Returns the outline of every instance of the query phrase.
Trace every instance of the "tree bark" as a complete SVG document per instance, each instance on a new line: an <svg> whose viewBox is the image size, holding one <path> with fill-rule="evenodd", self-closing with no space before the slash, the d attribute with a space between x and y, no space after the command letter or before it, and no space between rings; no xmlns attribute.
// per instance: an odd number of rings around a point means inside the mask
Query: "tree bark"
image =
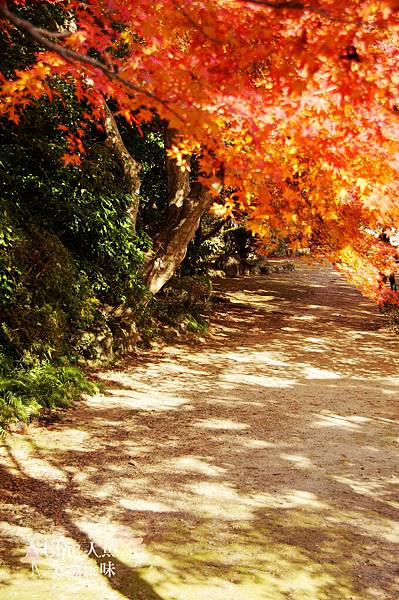
<svg viewBox="0 0 399 600"><path fill-rule="evenodd" d="M183 260L186 254L188 245L193 238L198 227L201 217L210 205L211 199L206 189L201 184L194 184L190 192L185 198L180 209L178 217L173 226L166 229L158 239L148 263L147 270L146 284L152 294L156 294L172 276Z"/></svg>
<svg viewBox="0 0 399 600"><path fill-rule="evenodd" d="M175 161L168 158L166 152L167 148L171 147L174 138L178 132L174 129L167 128L164 135L165 143L165 155L167 179L168 199L168 204L167 221L170 227L172 225L176 225L184 202L190 192L190 187L189 172L178 167Z"/></svg>
<svg viewBox="0 0 399 600"><path fill-rule="evenodd" d="M152 294L156 294L171 277L184 259L189 244L193 238L199 225L201 217L211 204L211 198L205 187L197 183L190 185L190 173L178 166L175 160L171 160L166 155L166 169L168 180L168 208L164 226L154 241L153 250L148 257L146 273L146 284ZM165 132L165 148L170 147L177 132L168 128Z"/></svg>
<svg viewBox="0 0 399 600"><path fill-rule="evenodd" d="M173 275L185 257L189 243L193 238L199 225L201 217L210 205L211 199L205 188L196 182L191 188L189 171L183 169L177 165L176 161L166 157L166 170L168 182L168 207L164 224L154 241L153 248L147 259L146 270L146 284L152 294L156 294ZM139 204L140 180L140 165L131 155L124 144L116 122L109 108L105 102L106 115L104 124L107 135L106 144L111 148L121 164L132 196L132 204L128 211L132 224L132 228L135 232ZM177 132L168 128L165 132L165 147L170 147Z"/></svg>
<svg viewBox="0 0 399 600"><path fill-rule="evenodd" d="M105 144L111 148L121 165L129 188L128 192L132 199L132 201L127 211L130 217L133 233L136 229L136 224L139 207L139 197L141 182L139 174L141 166L131 155L127 149L122 139L116 122L106 102L104 102L104 106L106 115L104 121L104 125L107 136Z"/></svg>

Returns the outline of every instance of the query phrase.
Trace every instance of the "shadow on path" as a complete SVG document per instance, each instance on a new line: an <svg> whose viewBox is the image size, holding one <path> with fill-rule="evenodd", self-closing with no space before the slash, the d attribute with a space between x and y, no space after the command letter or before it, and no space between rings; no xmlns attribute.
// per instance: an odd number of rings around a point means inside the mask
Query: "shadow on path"
<svg viewBox="0 0 399 600"><path fill-rule="evenodd" d="M106 394L85 400L66 422L44 429L32 428L28 436L10 439L2 449L1 494L5 509L2 558L3 598L41 597L58 584L64 598L113 598L178 600L195 599L393 600L399 596L399 571L396 557L399 543L397 454L398 442L398 341L380 330L383 321L375 308L329 269L315 269L299 264L295 273L218 282L218 294L225 299L214 316L213 336L204 345L176 345L103 376L111 384ZM27 537L34 534L43 539L57 534L69 539L76 549L85 549L105 532L112 537L119 528L129 534L111 558L115 566L115 576L93 575L93 587L83 580L77 592L66 579L51 579L51 566L43 559L43 573L49 574L39 579L30 573L30 565L21 562ZM145 539L138 552L133 548L136 537Z"/></svg>

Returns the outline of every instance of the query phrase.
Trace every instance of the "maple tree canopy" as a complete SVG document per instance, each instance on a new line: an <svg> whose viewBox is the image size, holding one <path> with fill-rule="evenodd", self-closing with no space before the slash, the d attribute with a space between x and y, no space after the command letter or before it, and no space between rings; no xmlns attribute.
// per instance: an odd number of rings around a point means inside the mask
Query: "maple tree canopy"
<svg viewBox="0 0 399 600"><path fill-rule="evenodd" d="M38 42L40 49L35 62L9 80L2 77L0 93L1 113L17 123L26 105L44 95L52 98L54 75L74 82L77 98L90 105L86 120L103 120L104 98L113 100L119 114L135 124L151 120L155 112L177 133L168 154L184 169L189 169L189 159L194 152L200 160L201 181L215 196L214 212L219 215L246 214L251 229L266 240L272 230L289 237L293 247L309 246L332 261L369 297L398 302L398 294L381 288L381 275L394 271L395 249L378 238L378 233L399 225L398 172L399 109L397 64L399 44L399 2L356 0L273 1L251 0L134 0L52 1L65 12L65 31L50 32L36 27L15 13L15 5L33 6L35 2L16 2L12 6L0 0L1 27L21 29ZM83 151L84 121L77 131L65 131L69 147L63 158L66 163L78 164Z"/></svg>

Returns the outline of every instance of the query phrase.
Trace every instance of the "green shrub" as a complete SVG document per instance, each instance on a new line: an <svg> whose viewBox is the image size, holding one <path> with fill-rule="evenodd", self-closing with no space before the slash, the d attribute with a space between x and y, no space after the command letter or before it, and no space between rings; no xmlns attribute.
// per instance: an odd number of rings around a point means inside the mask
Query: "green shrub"
<svg viewBox="0 0 399 600"><path fill-rule="evenodd" d="M71 254L54 234L31 227L26 233L21 230L12 229L13 235L10 242L0 246L0 273L2 277L0 285L0 342L14 357L21 357L25 351L34 349L38 356L60 356L65 352L76 331L91 324L95 317L96 301L92 294L86 274L79 269Z"/></svg>
<svg viewBox="0 0 399 600"><path fill-rule="evenodd" d="M26 421L32 416L37 416L42 408L54 409L60 407L67 407L84 393L92 394L98 391L97 386L86 379L82 371L75 367L67 366L55 366L46 361L34 361L32 365L26 360L15 364L5 355L0 354L0 430L3 434L7 425L16 421Z"/></svg>
<svg viewBox="0 0 399 600"><path fill-rule="evenodd" d="M200 310L208 303L212 290L212 284L210 280L204 276L196 275L191 277L187 276L172 278L169 283L165 286L164 292L164 296L167 302L176 306L179 310L184 311Z"/></svg>
<svg viewBox="0 0 399 600"><path fill-rule="evenodd" d="M204 317L198 317L196 318L192 316L190 316L187 320L187 330L191 332L199 335L208 333L208 323Z"/></svg>
<svg viewBox="0 0 399 600"><path fill-rule="evenodd" d="M93 328L101 317L98 310L101 304L140 307L145 294L141 273L144 255L150 244L148 236L134 234L128 213L131 201L121 167L104 143L104 135L95 129L87 132L89 138L81 167L63 167L60 156L65 150L64 132L58 127L65 124L73 131L79 124L84 107L78 104L70 86L64 82L55 82L59 93L51 103L44 98L27 107L18 127L6 120L1 120L0 135L0 345L18 359L28 350L40 357L58 357L75 349L79 334Z"/></svg>
<svg viewBox="0 0 399 600"><path fill-rule="evenodd" d="M176 326L185 321L187 325L187 329L193 332L204 333L206 326L206 316L211 308L209 302L212 291L212 285L210 280L203 276L197 275L192 277L188 276L171 279L160 294L150 302L149 309L153 316L162 323L167 325Z"/></svg>

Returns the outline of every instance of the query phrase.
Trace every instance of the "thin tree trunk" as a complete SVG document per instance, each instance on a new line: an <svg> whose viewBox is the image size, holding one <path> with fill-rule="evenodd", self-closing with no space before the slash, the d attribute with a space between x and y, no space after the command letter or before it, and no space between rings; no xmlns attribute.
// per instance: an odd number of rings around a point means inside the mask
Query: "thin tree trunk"
<svg viewBox="0 0 399 600"><path fill-rule="evenodd" d="M190 192L190 186L189 171L184 170L177 166L176 161L169 159L166 153L167 148L171 147L174 138L178 132L176 130L167 128L164 133L165 145L165 157L167 178L168 200L168 204L167 221L169 228L177 223L183 204Z"/></svg>
<svg viewBox="0 0 399 600"><path fill-rule="evenodd" d="M129 187L129 194L132 199L131 205L129 207L128 212L131 222L133 233L136 229L136 224L139 207L139 197L141 182L139 174L141 166L131 155L127 149L122 139L116 122L106 102L104 102L104 106L106 115L104 121L104 125L107 136L105 144L111 148L121 165L127 182Z"/></svg>

